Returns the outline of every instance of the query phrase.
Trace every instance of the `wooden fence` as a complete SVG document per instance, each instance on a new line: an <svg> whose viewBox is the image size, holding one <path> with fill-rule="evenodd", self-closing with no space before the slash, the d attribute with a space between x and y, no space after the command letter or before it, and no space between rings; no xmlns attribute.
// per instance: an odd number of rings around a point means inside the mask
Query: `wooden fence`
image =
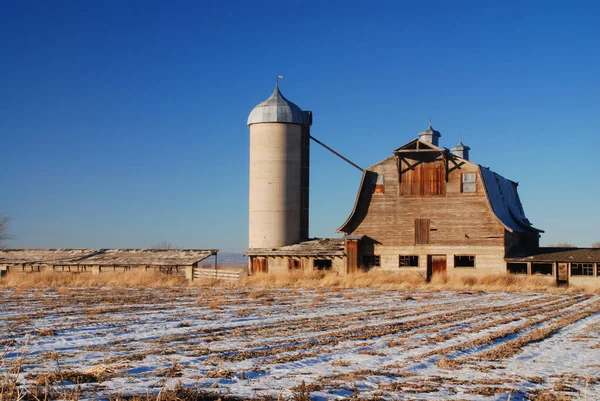
<svg viewBox="0 0 600 401"><path fill-rule="evenodd" d="M247 276L247 272L246 268L224 268L204 267L201 266L193 268L192 280L210 279L211 280L238 281Z"/></svg>

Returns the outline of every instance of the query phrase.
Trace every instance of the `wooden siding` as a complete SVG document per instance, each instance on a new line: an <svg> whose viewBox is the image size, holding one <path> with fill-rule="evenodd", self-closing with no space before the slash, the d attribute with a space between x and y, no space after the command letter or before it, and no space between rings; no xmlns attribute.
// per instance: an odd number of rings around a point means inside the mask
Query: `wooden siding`
<svg viewBox="0 0 600 401"><path fill-rule="evenodd" d="M403 160L400 165L403 173L400 179L400 194L403 196L435 196L444 195L446 191L445 170L445 164L440 160L428 163L420 163L416 161Z"/></svg>
<svg viewBox="0 0 600 401"><path fill-rule="evenodd" d="M477 165L461 160L449 161L449 170L448 181L445 185L445 194L440 196L403 196L400 189L401 181L398 172L398 159L393 155L368 169L373 172L384 176L386 189L384 194L361 194L366 204L351 233L356 234L363 234L373 239L376 243L386 246L414 245L415 241L415 219L430 219L429 244L454 246L465 245L477 246L486 245L504 246L504 228L498 221L488 203ZM461 193L461 175L464 171L477 173L477 191L472 193ZM363 187L363 191L372 190ZM438 159L434 164L439 165Z"/></svg>

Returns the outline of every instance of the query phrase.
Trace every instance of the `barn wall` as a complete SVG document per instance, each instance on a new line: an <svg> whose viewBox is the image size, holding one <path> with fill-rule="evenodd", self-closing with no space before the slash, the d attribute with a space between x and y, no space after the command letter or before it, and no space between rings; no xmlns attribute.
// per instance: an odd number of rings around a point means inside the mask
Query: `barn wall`
<svg viewBox="0 0 600 401"><path fill-rule="evenodd" d="M300 267L297 271L309 272L315 270L313 266L314 259L328 259L332 260L332 265L331 272L342 275L346 275L346 257L307 257L271 256L266 256L268 267L268 274L286 274L294 270L290 268L291 260L299 261Z"/></svg>
<svg viewBox="0 0 600 401"><path fill-rule="evenodd" d="M427 255L446 255L447 271L448 275L506 274L506 263L504 260L504 248L501 246L455 246L451 247L441 246L390 246L374 245L374 255L380 255L380 262L381 266L378 269L382 271L404 271L417 270L422 271L425 275L427 267ZM454 268L454 255L475 255L475 268ZM419 265L418 269L403 267L399 267L399 255L415 255L419 256Z"/></svg>
<svg viewBox="0 0 600 401"><path fill-rule="evenodd" d="M352 233L366 235L382 245L389 246L406 246L415 244L415 219L430 219L429 244L437 245L504 246L504 228L498 221L488 204L482 179L478 172L478 166L464 161L458 168L451 162L449 166L451 170L448 176L448 182L443 182L444 189L439 189L440 195L414 196L400 196L400 184L396 156L393 156L369 168L379 175L383 175L384 189L383 193L373 193L366 213ZM475 193L461 193L462 174L467 172L477 173L477 189ZM427 168L436 175L439 168ZM372 191L369 185L364 185L364 191ZM430 191L439 187L429 183ZM441 164L441 160L433 163Z"/></svg>
<svg viewBox="0 0 600 401"><path fill-rule="evenodd" d="M534 251L539 248L539 234L536 232L510 232L506 230L505 233L505 245L507 254L516 253L526 253Z"/></svg>

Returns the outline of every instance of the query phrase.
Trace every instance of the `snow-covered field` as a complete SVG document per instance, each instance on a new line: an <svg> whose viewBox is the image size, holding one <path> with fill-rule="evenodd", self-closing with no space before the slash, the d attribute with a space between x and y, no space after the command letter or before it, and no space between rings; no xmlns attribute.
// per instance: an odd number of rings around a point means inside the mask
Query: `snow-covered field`
<svg viewBox="0 0 600 401"><path fill-rule="evenodd" d="M193 388L203 388L241 397L271 396L285 398L307 394L314 399L332 399L353 397L407 400L509 400L533 399L541 392L552 392L576 399L600 400L600 296L544 294L377 291L373 290L209 289L198 288L144 289L85 288L64 290L0 290L0 327L1 375L6 381L15 365L23 365L17 381L23 388L51 384L64 391L73 387L70 381L89 382L81 386L88 399L108 399L110 395L152 394L180 383Z"/></svg>

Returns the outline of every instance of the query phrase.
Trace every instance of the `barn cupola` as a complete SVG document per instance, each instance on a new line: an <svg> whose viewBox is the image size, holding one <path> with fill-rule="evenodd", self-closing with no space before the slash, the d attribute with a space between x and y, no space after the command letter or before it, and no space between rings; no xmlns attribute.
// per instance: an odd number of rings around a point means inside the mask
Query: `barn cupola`
<svg viewBox="0 0 600 401"><path fill-rule="evenodd" d="M440 132L433 129L431 123L430 123L428 128L425 130L419 133L419 139L432 144L437 147L439 142L439 137L441 136Z"/></svg>
<svg viewBox="0 0 600 401"><path fill-rule="evenodd" d="M463 144L462 141L459 141L458 145L455 146L451 148L451 150L452 154L456 156L465 160L469 160L469 153L470 147Z"/></svg>

